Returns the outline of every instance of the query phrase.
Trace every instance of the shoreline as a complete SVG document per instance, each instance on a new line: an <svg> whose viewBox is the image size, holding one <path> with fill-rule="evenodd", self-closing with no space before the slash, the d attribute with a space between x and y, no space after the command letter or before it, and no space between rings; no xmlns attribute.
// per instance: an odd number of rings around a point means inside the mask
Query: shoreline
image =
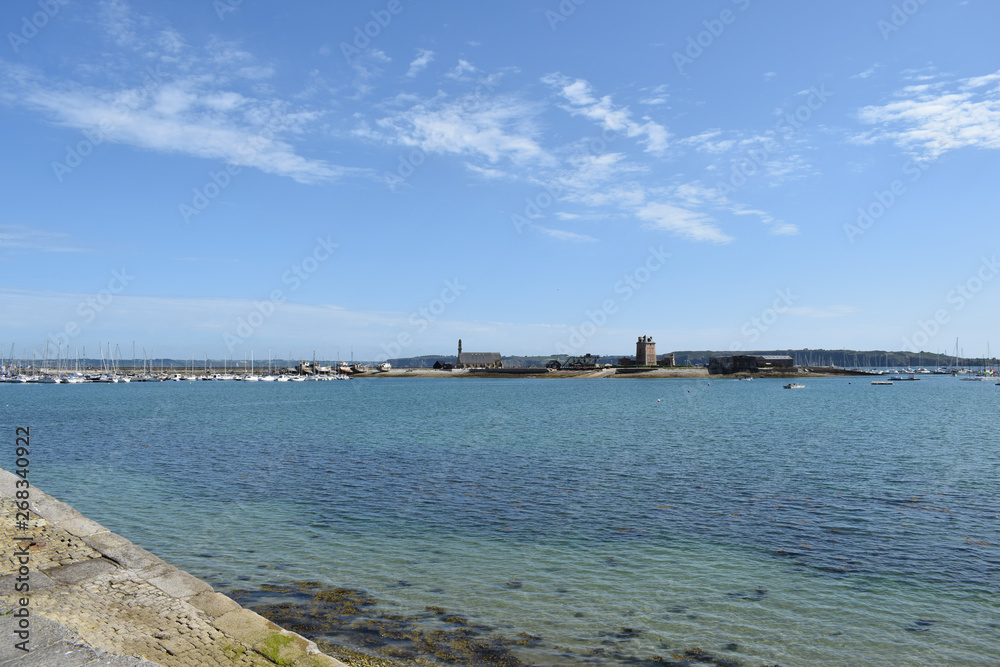
<svg viewBox="0 0 1000 667"><path fill-rule="evenodd" d="M308 667L347 667L342 662L321 652L316 643L277 625L213 589L209 584L167 563L33 486L29 487L28 520L16 516L20 508L15 504L18 476L0 468L0 603L4 626L12 626L0 646L0 663L5 665L86 664L137 667L146 666L230 665ZM29 643L18 649L13 622L16 617Z"/></svg>
<svg viewBox="0 0 1000 667"><path fill-rule="evenodd" d="M17 648L13 622L0 649L0 663L12 667L51 664L91 665L95 667L188 667L195 665L270 667L398 667L415 664L526 667L537 656L531 649L544 644L546 653L561 663L627 664L641 662L672 664L736 664L696 647L676 647L659 656L636 653L627 646L642 630L611 625L601 633L600 646L586 651L548 644L542 636L507 628L502 635L497 629L434 605L402 615L381 610L381 601L361 588L330 587L314 580L267 584L256 590L232 589L225 594L109 530L37 488L31 486L27 526L19 526L15 501L18 477L0 467L0 618L27 618L28 652ZM18 592L18 582L27 579L30 591ZM26 576L17 561L28 560ZM521 582L512 579L507 585L516 590ZM27 615L15 615L17 609L28 609ZM293 627L314 639L284 628Z"/></svg>
<svg viewBox="0 0 1000 667"><path fill-rule="evenodd" d="M574 379L601 379L606 378L625 379L696 379L717 380L768 379L787 379L821 377L880 377L869 373L824 367L793 368L786 371L760 371L752 373L720 374L710 374L706 367L692 367L644 369L623 367L580 370L565 370L553 371L544 368L490 369L474 369L442 370L426 368L394 368L390 371L359 374L353 378L400 377L481 379L489 378Z"/></svg>

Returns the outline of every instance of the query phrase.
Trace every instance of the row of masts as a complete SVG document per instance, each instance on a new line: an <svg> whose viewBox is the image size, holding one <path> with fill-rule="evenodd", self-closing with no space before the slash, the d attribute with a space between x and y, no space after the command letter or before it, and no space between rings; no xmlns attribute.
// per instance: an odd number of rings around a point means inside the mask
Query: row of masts
<svg viewBox="0 0 1000 667"><path fill-rule="evenodd" d="M57 346L55 368L49 364L49 347L46 343L41 365L33 351L29 363L26 352L19 358L14 357L14 343L10 344L10 355L4 355L0 347L0 378L9 378L28 374L28 377L59 378L67 374L81 377L86 373L96 371L103 377L122 378L127 374L134 376L164 375L175 371L177 367L173 364L167 365L162 357L157 367L157 360L142 347L141 368L134 341L131 363L122 360L120 347L117 343L112 354L111 343L99 344L99 366L93 366L88 361L86 347L82 347L82 365L80 347L75 347L72 364L68 362L64 365L62 345ZM222 378L229 379L234 373L238 376L258 377L256 373L254 351L250 350L249 359L245 356L242 362L234 362L231 357L221 359ZM211 369L217 369L221 366L218 360L210 360L206 352L200 377L194 375L198 373L197 364L193 356L185 361L184 370L185 377L209 378ZM273 362L273 357L269 348L266 377L277 377L283 373L293 372L293 368L285 368L283 372ZM312 363L299 361L294 368L299 369L307 365L311 368L319 368L314 350ZM338 373L347 364L338 361L334 367ZM351 350L352 364L350 368L356 368Z"/></svg>

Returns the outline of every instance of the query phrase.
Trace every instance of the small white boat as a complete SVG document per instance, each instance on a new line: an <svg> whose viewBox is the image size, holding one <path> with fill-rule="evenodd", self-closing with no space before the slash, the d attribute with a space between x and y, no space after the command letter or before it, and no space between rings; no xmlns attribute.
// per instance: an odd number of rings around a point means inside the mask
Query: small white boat
<svg viewBox="0 0 1000 667"><path fill-rule="evenodd" d="M876 380L871 382L872 385L893 385L893 381L889 380Z"/></svg>
<svg viewBox="0 0 1000 667"><path fill-rule="evenodd" d="M784 385L785 390L786 389L800 389L805 388L805 385L800 384L796 383L791 383Z"/></svg>

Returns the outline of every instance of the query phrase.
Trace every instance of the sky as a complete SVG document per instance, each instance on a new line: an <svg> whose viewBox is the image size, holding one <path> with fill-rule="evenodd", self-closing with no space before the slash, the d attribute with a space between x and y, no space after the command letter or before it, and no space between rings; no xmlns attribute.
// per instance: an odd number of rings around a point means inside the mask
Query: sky
<svg viewBox="0 0 1000 667"><path fill-rule="evenodd" d="M413 0L277 3L260 0L6 1L0 9L0 188L0 346L5 353L96 357L108 344L158 357L379 359L453 352L460 337L466 350L530 355L634 353L637 336L652 335L658 351L850 348L944 352L978 356L1000 347L1000 186L1000 53L996 38L1000 4L985 0L845 0L841 2L520 0L491 3Z"/></svg>

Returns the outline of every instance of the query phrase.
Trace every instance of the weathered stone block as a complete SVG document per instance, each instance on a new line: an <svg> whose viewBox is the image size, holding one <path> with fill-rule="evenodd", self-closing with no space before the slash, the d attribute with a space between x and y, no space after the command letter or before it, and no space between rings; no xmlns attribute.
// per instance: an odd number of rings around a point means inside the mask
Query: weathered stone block
<svg viewBox="0 0 1000 667"><path fill-rule="evenodd" d="M221 593L215 592L204 592L190 598L187 603L204 612L210 617L214 619L232 611L236 611L242 609L239 605L228 597Z"/></svg>
<svg viewBox="0 0 1000 667"><path fill-rule="evenodd" d="M272 634L280 630L278 626L255 613L244 608L237 611L229 612L214 620L215 627L230 636L252 646L266 639Z"/></svg>
<svg viewBox="0 0 1000 667"><path fill-rule="evenodd" d="M52 579L64 584L75 585L101 575L113 572L118 569L112 562L102 559L92 559L46 570L45 574Z"/></svg>

